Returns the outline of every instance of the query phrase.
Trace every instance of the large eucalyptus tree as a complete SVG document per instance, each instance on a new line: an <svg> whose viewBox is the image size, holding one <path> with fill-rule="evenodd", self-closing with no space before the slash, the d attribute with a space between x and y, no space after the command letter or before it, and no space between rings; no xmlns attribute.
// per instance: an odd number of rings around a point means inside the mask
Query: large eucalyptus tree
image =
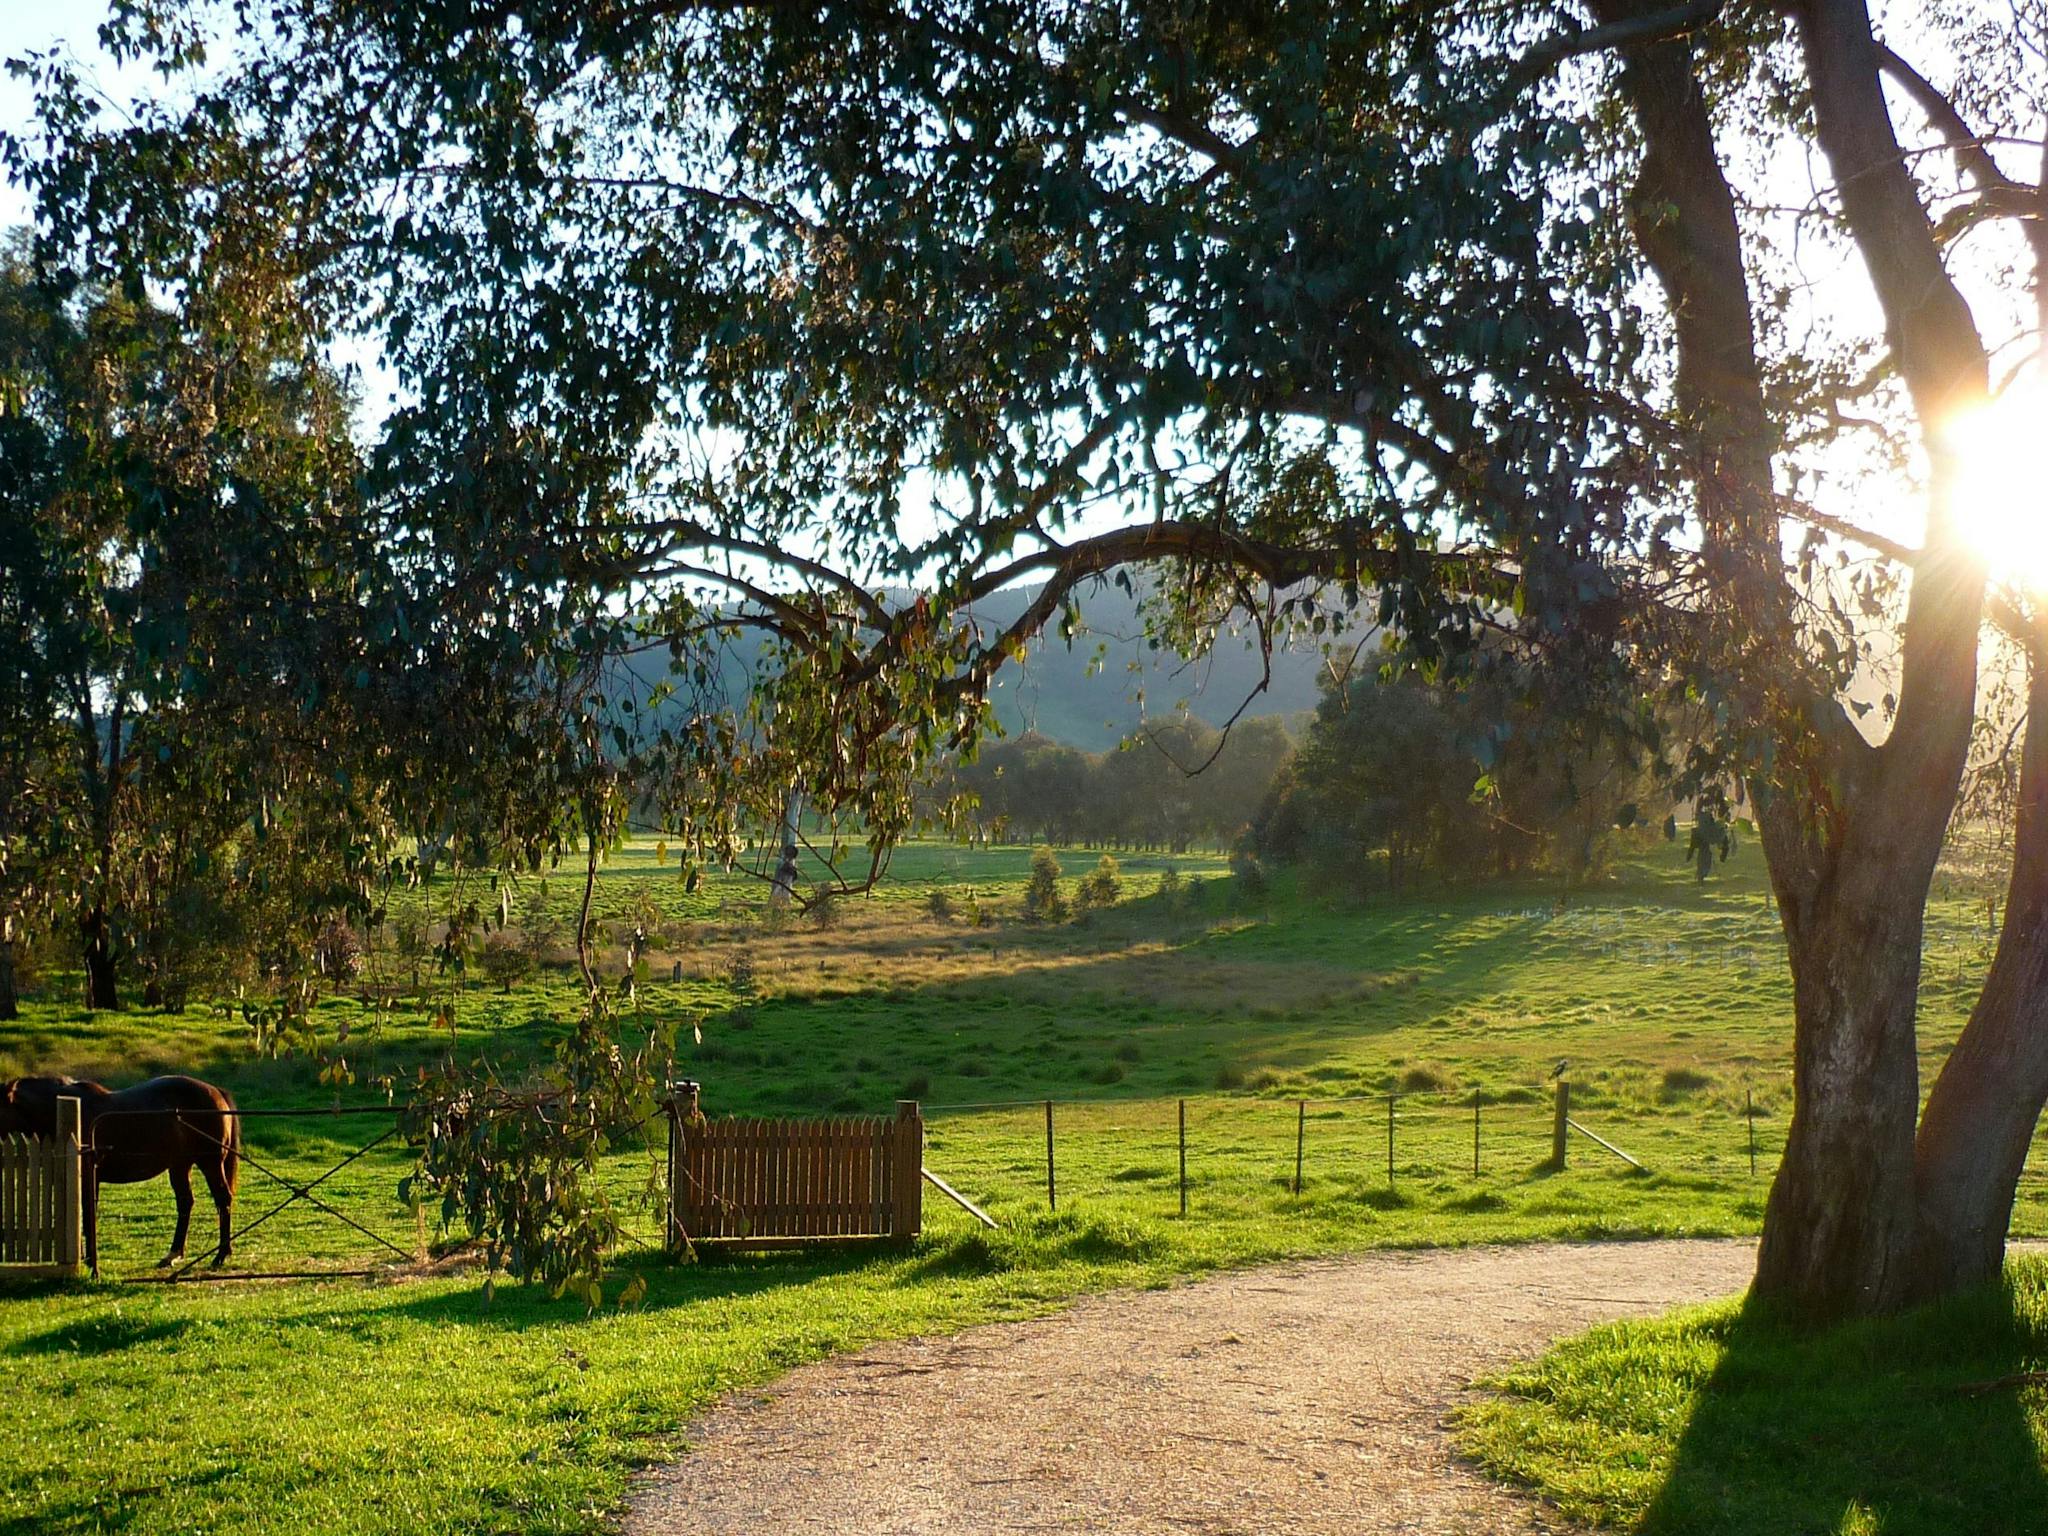
<svg viewBox="0 0 2048 1536"><path fill-rule="evenodd" d="M153 1002L164 983L162 943L151 965L144 931L170 889L192 879L244 823L260 834L275 803L307 782L346 780L349 692L366 657L355 606L374 585L375 549L356 512L346 401L321 363L237 308L232 323L194 303L179 315L147 298L93 285L69 290L36 279L16 242L0 253L0 609L6 646L0 701L0 950L22 929L63 922L77 942L88 1009L119 1008L121 971L138 961Z"/></svg>
<svg viewBox="0 0 2048 1536"><path fill-rule="evenodd" d="M1767 1222L1758 1288L1824 1313L1888 1308L1987 1274L1998 1262L2019 1159L2048 1089L2045 750L2030 724L2010 918L1980 1006L1920 1119L1915 1042L1922 911L1971 745L1986 576L1955 511L1956 427L1988 399L1993 346L1951 267L1952 240L2043 209L2004 151L2041 128L2040 15L2029 0L1977 27L1935 4L1887 50L1860 0L1123 4L1108 0L919 0L748 7L655 0L279 0L210 38L210 8L169 0L117 5L111 45L191 69L192 99L104 127L59 62L37 66L48 136L13 153L43 195L45 253L184 291L225 251L267 264L328 327L373 337L396 383L367 478L449 634L497 652L501 677L591 680L622 652L661 644L704 699L743 617L780 658L749 705L631 724L579 691L579 762L644 751L712 846L750 794L764 821L798 780L823 804L855 803L883 841L907 824L908 780L939 745L973 739L989 674L1088 579L1144 560L1176 563L1161 622L1194 636L1224 605L1312 619L1303 581L1366 601L1425 667L1454 663L1481 629L1512 629L1621 727L1682 696L1712 725L1681 766L1684 787L1752 799L1781 903L1794 981L1797 1109ZM1854 528L1808 486L1860 420L1925 459L1926 537ZM1873 301L1800 291L1763 205L1785 199L1757 160L1810 148L1831 171L1800 231L1857 256ZM976 626L978 599L1029 578L1044 590L1014 624ZM1990 91L1944 95L1901 57L1909 42ZM2021 286L2025 242L1975 267L1996 296ZM2017 598L1996 615L2031 638L2033 613Z"/></svg>

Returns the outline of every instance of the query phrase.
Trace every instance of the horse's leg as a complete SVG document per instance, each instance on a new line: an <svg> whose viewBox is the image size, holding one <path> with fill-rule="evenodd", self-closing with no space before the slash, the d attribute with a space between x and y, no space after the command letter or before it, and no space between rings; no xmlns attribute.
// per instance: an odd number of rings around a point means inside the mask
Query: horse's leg
<svg viewBox="0 0 2048 1536"><path fill-rule="evenodd" d="M97 1213L99 1180L96 1165L90 1156L85 1161L81 1177L82 1214L88 1273L96 1279L99 1273L97 1258Z"/></svg>
<svg viewBox="0 0 2048 1536"><path fill-rule="evenodd" d="M232 1168L235 1154L231 1148L216 1158L199 1164L217 1211L219 1230L219 1240L213 1267L220 1268L232 1253L232 1214L234 1191Z"/></svg>
<svg viewBox="0 0 2048 1536"><path fill-rule="evenodd" d="M167 1267L183 1257L194 1200L190 1179L190 1169L188 1165L173 1164L167 1171L176 1204L176 1223L172 1247L164 1259L159 1262L158 1268Z"/></svg>

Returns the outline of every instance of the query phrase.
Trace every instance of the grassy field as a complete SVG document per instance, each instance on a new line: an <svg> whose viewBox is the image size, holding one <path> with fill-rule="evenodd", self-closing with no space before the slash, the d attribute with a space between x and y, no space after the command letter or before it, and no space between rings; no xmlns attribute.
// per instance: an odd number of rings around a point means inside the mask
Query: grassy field
<svg viewBox="0 0 2048 1536"><path fill-rule="evenodd" d="M1839 1536L2022 1536L2048 1528L2048 1477L2044 1477L2043 1431L2048 1422L2048 1261L2016 1259L2002 1289L1895 1319L1857 1324L1820 1335L1779 1324L1761 1309L1732 1302L1594 1330L1492 1384L1503 1396L1465 1414L1465 1447L1498 1475L1528 1483L1577 1520L1664 1536L1746 1536L1753 1532L1835 1533Z"/></svg>
<svg viewBox="0 0 2048 1536"><path fill-rule="evenodd" d="M1084 922L1035 928L1016 918L1028 851L910 847L876 896L843 902L835 926L764 923L759 883L729 876L688 891L651 843L636 843L600 877L598 909L618 927L657 916L658 945L630 1014L677 1034L680 1069L702 1080L709 1113L885 1112L898 1096L927 1104L929 1163L1004 1223L990 1235L932 1196L926 1236L910 1253L669 1266L650 1250L621 1255L649 1284L644 1306L598 1313L508 1288L486 1307L479 1276L405 1264L374 1280L157 1287L104 1283L0 1299L0 1354L20 1357L15 1411L0 1424L0 1531L584 1531L600 1527L630 1468L717 1394L865 1339L1038 1310L1092 1287L1158 1283L1219 1266L1373 1245L1754 1231L1788 1102L1787 982L1755 852L1745 847L1703 887L1662 843L1635 851L1615 879L1560 904L1551 886L1439 891L1359 910L1321 911L1286 890L1244 903L1213 859L1127 858L1125 902ZM316 1010L327 1056L344 1058L354 1083L322 1082L316 1058L257 1059L231 1013L81 1015L62 976L0 1038L0 1074L61 1069L117 1079L177 1068L224 1082L246 1106L378 1105L438 1053L530 1059L577 1006L572 977L558 966L512 992L435 976L388 1008L337 995ZM1972 854L1947 869L1928 937L1927 1053L1945 1050L1982 968L1991 858ZM261 1168L302 1183L384 1129L376 1116L250 1120L244 1218L283 1197ZM390 1254L300 1203L251 1234L236 1259L252 1267L360 1266ZM395 1195L407 1157L388 1143L343 1169L319 1193L409 1255L434 1238ZM162 1185L111 1190L102 1232L109 1275L144 1274L169 1234L169 1197ZM1577 1116L1651 1168L1644 1176L1581 1140L1565 1173L1548 1172L1550 1073L1567 1057ZM1058 1213L1046 1211L1042 1105L1056 1098ZM1178 1217L1176 1116L1188 1102L1190 1214ZM2048 1184L2029 1184L2015 1229L2048 1229ZM633 1154L610 1169L622 1198L645 1182L649 1159ZM1154 893L1167 862L1197 889L1176 902ZM566 912L575 883L558 876L543 899ZM1749 1105L1755 1105L1760 1177L1749 1175ZM387 953L373 969L409 981L409 963ZM471 894L433 891L427 915ZM1063 854L1071 878L1095 856Z"/></svg>

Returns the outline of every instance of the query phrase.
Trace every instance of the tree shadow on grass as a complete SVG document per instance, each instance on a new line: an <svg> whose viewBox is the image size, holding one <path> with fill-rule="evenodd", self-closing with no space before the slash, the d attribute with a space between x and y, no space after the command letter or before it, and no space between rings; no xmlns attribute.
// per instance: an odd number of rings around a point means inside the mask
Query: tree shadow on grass
<svg viewBox="0 0 2048 1536"><path fill-rule="evenodd" d="M114 1493L96 1486L68 1497L52 1497L25 1514L0 1516L0 1536L47 1536L52 1531L89 1531L100 1533L161 1531L154 1496L167 1490L161 1485L123 1489ZM230 1464L182 1472L176 1481L180 1492L227 1484L237 1473ZM118 1468L108 1474L118 1478Z"/></svg>
<svg viewBox="0 0 2048 1536"><path fill-rule="evenodd" d="M190 1320L134 1317L115 1312L95 1316L72 1318L40 1332L23 1336L5 1347L4 1354L19 1357L58 1355L103 1355L120 1353L137 1346L176 1338L189 1328Z"/></svg>
<svg viewBox="0 0 2048 1536"><path fill-rule="evenodd" d="M615 1300L635 1275L645 1280L646 1292L631 1310L641 1314L727 1302L837 1279L869 1266L901 1261L901 1251L849 1248L796 1255L716 1255L703 1262L679 1263L651 1255L632 1258L612 1270L605 1281L607 1303L599 1313L591 1313L577 1299L552 1297L545 1285L525 1284L500 1276L487 1302L481 1276L460 1287L395 1285L387 1302L359 1310L365 1329L380 1326L378 1319L398 1317L516 1331L572 1325L591 1317L616 1315ZM308 1315L307 1324L331 1329L334 1317Z"/></svg>
<svg viewBox="0 0 2048 1536"><path fill-rule="evenodd" d="M2048 1429L2048 1388L2026 1375L2048 1364L2048 1266L2021 1264L2001 1286L1901 1316L1811 1333L1755 1303L1699 1325L1720 1334L1720 1355L1698 1392L1668 1476L1638 1528L1656 1536L1734 1536L1737 1532L1838 1533L1842 1536L1997 1536L2048 1531L2048 1478L2043 1469L2043 1431Z"/></svg>

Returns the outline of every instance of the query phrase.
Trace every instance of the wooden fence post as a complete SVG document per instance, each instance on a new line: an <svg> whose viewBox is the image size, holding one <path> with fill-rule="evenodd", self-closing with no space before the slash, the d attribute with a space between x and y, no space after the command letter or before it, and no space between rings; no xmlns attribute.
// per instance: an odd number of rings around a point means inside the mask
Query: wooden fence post
<svg viewBox="0 0 2048 1536"><path fill-rule="evenodd" d="M1396 1110L1397 1094L1389 1093L1387 1100L1387 1179L1390 1187L1395 1183L1395 1158Z"/></svg>
<svg viewBox="0 0 2048 1536"><path fill-rule="evenodd" d="M1475 1089L1473 1108L1473 1175L1475 1179L1481 1176L1481 1162L1480 1158L1481 1148L1481 1093Z"/></svg>
<svg viewBox="0 0 2048 1536"><path fill-rule="evenodd" d="M1750 1175L1752 1179L1756 1176L1756 1160L1755 1115L1752 1089L1745 1089Z"/></svg>
<svg viewBox="0 0 2048 1536"><path fill-rule="evenodd" d="M896 1131L895 1202L891 1235L905 1241L916 1238L921 1228L923 1127L920 1105L916 1100L897 1101Z"/></svg>
<svg viewBox="0 0 2048 1536"><path fill-rule="evenodd" d="M1298 1198L1302 1191L1304 1150L1305 1142L1305 1120L1306 1100L1301 1100L1298 1105L1297 1138L1297 1153L1293 1187L1293 1194Z"/></svg>
<svg viewBox="0 0 2048 1536"><path fill-rule="evenodd" d="M56 1143L53 1150L57 1165L57 1206L56 1263L70 1273L76 1273L82 1264L82 1221L81 1176L82 1137L81 1101L74 1097L60 1097L57 1101Z"/></svg>
<svg viewBox="0 0 2048 1536"><path fill-rule="evenodd" d="M1568 1079L1559 1078L1555 1085L1555 1101L1551 1165L1552 1171L1562 1171L1566 1166L1570 1092Z"/></svg>
<svg viewBox="0 0 2048 1536"><path fill-rule="evenodd" d="M1046 1168L1046 1176L1049 1210L1057 1212L1057 1203L1054 1151L1054 1105L1051 1099L1044 1101Z"/></svg>
<svg viewBox="0 0 2048 1536"><path fill-rule="evenodd" d="M666 1175L668 1187L667 1217L663 1248L673 1255L681 1250L680 1234L685 1230L681 1218L682 1203L684 1196L679 1156L677 1115L671 1088L665 1095L662 1103L666 1132Z"/></svg>
<svg viewBox="0 0 2048 1536"><path fill-rule="evenodd" d="M1184 1219L1188 1213L1187 1140L1186 1100L1181 1098L1178 1107L1179 1178L1179 1212Z"/></svg>

